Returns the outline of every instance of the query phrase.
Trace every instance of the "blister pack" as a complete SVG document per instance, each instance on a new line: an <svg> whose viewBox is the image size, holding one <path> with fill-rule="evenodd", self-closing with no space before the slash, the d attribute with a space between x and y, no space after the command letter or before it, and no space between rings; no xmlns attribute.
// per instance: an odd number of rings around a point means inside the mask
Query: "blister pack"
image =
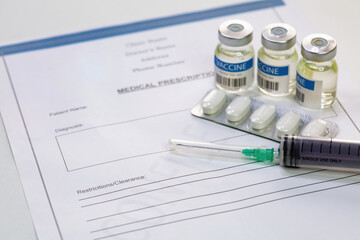
<svg viewBox="0 0 360 240"><path fill-rule="evenodd" d="M264 101L248 96L241 96L233 94L228 94L222 90L218 89L214 89L209 91L191 111L194 116L204 119L229 127L272 140L279 142L282 135L286 134L290 134L313 137L335 137L339 129L336 123L318 118L296 107L296 109L280 105L270 101Z"/></svg>

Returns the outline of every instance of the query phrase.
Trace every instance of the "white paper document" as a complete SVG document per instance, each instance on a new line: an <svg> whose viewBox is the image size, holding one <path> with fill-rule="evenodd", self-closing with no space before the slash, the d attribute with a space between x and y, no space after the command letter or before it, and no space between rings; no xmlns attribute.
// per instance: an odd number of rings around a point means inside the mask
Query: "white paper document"
<svg viewBox="0 0 360 240"><path fill-rule="evenodd" d="M33 48L3 55L0 61L0 102L1 112L39 239L152 239L156 240L187 239L357 239L360 233L358 226L360 211L360 175L353 173L284 168L279 166L241 160L185 156L168 151L168 139L173 138L243 145L262 145L277 148L277 143L194 117L189 112L210 88L214 88L213 52L217 43L217 26L225 20L236 18L244 19L254 25L254 49L260 48L260 31L266 24L285 21L297 28L298 41L311 32L294 14L295 8L288 2L270 1L273 7L262 1L242 4L238 13L219 13L195 19L186 13L180 22L141 28L136 23L127 25L128 33L104 35L95 39L88 37L87 41L70 40L62 44L32 46ZM339 89L338 100L327 112L327 119L340 125L339 138L360 139L360 117L353 112L348 96L342 95ZM350 85L349 79L343 78L342 85ZM143 22L150 25L159 20ZM100 31L93 34L105 34Z"/></svg>

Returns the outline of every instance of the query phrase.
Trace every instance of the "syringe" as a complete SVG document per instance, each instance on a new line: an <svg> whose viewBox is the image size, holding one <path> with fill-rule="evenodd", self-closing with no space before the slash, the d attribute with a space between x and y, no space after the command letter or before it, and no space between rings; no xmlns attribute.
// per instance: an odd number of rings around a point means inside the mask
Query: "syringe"
<svg viewBox="0 0 360 240"><path fill-rule="evenodd" d="M227 157L250 159L255 161L276 163L288 167L293 167L316 168L349 171L355 171L360 172L360 141L352 140L344 140L328 138L319 138L295 136L289 136L285 135L281 139L280 145L278 151L274 151L274 149L263 146L258 147L248 146L241 146L225 145L203 142L196 142L172 139L169 140L170 148L173 151L187 152L197 154L213 155Z"/></svg>

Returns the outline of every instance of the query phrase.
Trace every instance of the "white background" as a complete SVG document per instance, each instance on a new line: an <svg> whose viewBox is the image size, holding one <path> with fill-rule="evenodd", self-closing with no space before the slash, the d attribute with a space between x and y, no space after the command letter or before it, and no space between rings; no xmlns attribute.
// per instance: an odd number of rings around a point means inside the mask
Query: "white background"
<svg viewBox="0 0 360 240"><path fill-rule="evenodd" d="M159 16L164 16L222 6L235 3L235 1L203 0L165 1L161 0L151 1L117 1L113 0L91 1L82 0L78 1L48 1L42 0L22 1L18 0L6 1L2 0L0 10L0 46L57 35L131 22L138 20L155 18ZM360 9L360 2L352 1L318 0L319 1L303 0L298 2L299 8L299 18L303 17L308 18L319 32L327 33L335 38L338 43L338 52L337 59L340 71L346 71L356 82L360 83L360 78L357 73L357 58L360 54L360 48L358 44L360 33L357 29L357 24L360 20L358 13ZM36 239L36 234L33 227L31 218L15 165L3 126L1 121L0 126L0 185L2 193L0 200L0 239ZM353 100L360 102L358 98Z"/></svg>

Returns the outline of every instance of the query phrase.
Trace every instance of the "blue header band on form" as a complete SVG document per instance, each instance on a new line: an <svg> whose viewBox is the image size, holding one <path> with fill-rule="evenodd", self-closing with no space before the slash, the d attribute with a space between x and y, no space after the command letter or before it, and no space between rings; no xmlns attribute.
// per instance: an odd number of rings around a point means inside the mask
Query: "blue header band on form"
<svg viewBox="0 0 360 240"><path fill-rule="evenodd" d="M126 34L170 26L218 17L234 14L252 11L285 5L284 0L269 0L265 1L260 1L250 2L207 10L177 15L132 23L109 27L86 31L43 39L31 41L15 44L3 46L0 47L0 54L7 55L55 47L82 42Z"/></svg>

